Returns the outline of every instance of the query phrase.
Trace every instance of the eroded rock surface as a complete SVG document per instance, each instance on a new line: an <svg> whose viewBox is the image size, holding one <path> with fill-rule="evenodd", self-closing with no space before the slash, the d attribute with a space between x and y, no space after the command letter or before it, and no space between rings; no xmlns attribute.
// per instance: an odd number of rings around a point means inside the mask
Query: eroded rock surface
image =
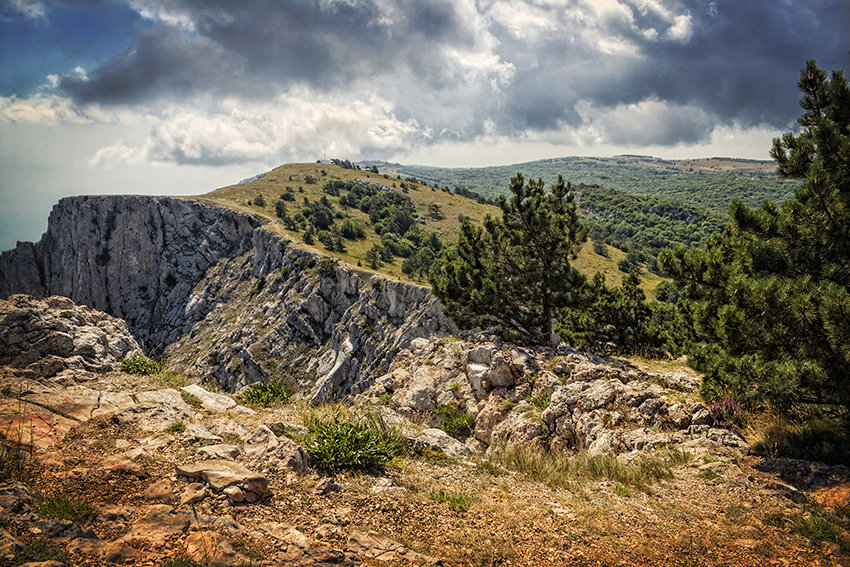
<svg viewBox="0 0 850 567"><path fill-rule="evenodd" d="M140 351L138 343L131 335L125 322L100 311L84 306L79 306L66 297L53 296L41 299L26 295L13 295L7 300L0 299L0 365L28 371L27 375L31 377L50 377L63 370L70 369L103 372L116 369L122 359Z"/></svg>
<svg viewBox="0 0 850 567"><path fill-rule="evenodd" d="M52 210L47 231L39 243L23 243L0 255L0 299L15 293L58 294L125 320L132 334L141 342L165 349L176 368L198 379L212 375L225 390L233 392L249 384L287 374L298 376L298 388L313 401L326 401L364 390L414 338L454 331L452 323L441 314L441 306L428 289L354 271L345 266L321 267L319 255L293 248L288 241L263 228L260 219L190 199L114 196L63 198Z"/></svg>
<svg viewBox="0 0 850 567"><path fill-rule="evenodd" d="M525 349L502 343L492 336L480 335L463 341L452 338L415 339L409 348L399 353L386 374L376 379L371 387L358 397L364 403L385 404L403 416L427 416L427 423L433 427L439 426L447 409L454 416L468 415L471 423L467 447L478 448L511 443L561 450L586 450L592 453L626 453L676 445L696 452L721 449L745 454L749 447L740 435L727 429L713 427L709 410L697 399L694 380L687 376L651 374L591 355L570 351L561 352L550 349ZM456 449L445 443L441 450L451 454L459 454ZM436 438L430 444L439 447Z"/></svg>

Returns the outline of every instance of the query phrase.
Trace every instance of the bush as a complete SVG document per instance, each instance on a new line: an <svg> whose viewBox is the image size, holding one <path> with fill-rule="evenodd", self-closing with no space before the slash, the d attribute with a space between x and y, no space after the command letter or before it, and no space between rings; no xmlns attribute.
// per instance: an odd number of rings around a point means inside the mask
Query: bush
<svg viewBox="0 0 850 567"><path fill-rule="evenodd" d="M328 471L351 470L375 470L381 468L396 456L401 454L405 443L403 437L387 426L378 415L368 415L357 420L347 419L339 413L328 418L322 418L311 416L304 420L311 437L305 448L317 469Z"/></svg>
<svg viewBox="0 0 850 567"><path fill-rule="evenodd" d="M365 229L359 221L348 219L341 224L340 231L341 236L350 240L363 239L366 235Z"/></svg>
<svg viewBox="0 0 850 567"><path fill-rule="evenodd" d="M440 418L440 428L451 436L461 440L468 437L474 427L474 419L459 402L438 407L435 412Z"/></svg>
<svg viewBox="0 0 850 567"><path fill-rule="evenodd" d="M279 380L271 380L267 382L257 382L252 384L239 396L241 403L251 406L270 407L287 401L291 396L294 390L291 384Z"/></svg>
<svg viewBox="0 0 850 567"><path fill-rule="evenodd" d="M259 294L265 286L266 283L265 276L262 276L252 287L249 291L248 294L249 297L253 297Z"/></svg>
<svg viewBox="0 0 850 567"><path fill-rule="evenodd" d="M336 278L336 272L339 262L338 260L326 257L323 257L319 262L316 268L316 271L321 278Z"/></svg>
<svg viewBox="0 0 850 567"><path fill-rule="evenodd" d="M164 369L163 365L144 355L140 354L136 354L130 358L121 361L119 369L123 372L130 374L141 374L143 375L161 373Z"/></svg>

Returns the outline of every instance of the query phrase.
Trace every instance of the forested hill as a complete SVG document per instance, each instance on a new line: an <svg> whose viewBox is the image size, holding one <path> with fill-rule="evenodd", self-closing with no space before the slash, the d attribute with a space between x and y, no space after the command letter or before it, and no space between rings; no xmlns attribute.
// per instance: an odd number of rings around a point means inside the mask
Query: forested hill
<svg viewBox="0 0 850 567"><path fill-rule="evenodd" d="M703 244L710 235L721 231L727 222L725 215L698 207L682 205L673 201L651 197L636 196L598 186L574 185L578 196L579 212L589 230L589 235L595 244L597 253L605 253L598 244L607 244L628 252L627 261L630 265L622 265L625 269L639 268L641 264L646 264L650 271L656 271L655 258L661 250L682 245L689 247Z"/></svg>
<svg viewBox="0 0 850 567"><path fill-rule="evenodd" d="M682 160L665 160L650 157L625 155L610 158L578 157L556 158L509 165L477 168L442 168L426 166L414 166L376 162L367 162L377 165L383 173L413 177L442 186L457 187L474 191L488 198L493 198L507 191L510 178L519 171L528 178L543 178L548 185L556 180L558 173L573 184L596 185L633 195L650 196L699 207L725 215L732 200L738 197L751 206L757 206L767 200L779 202L789 199L799 182L779 179L773 174L776 166L772 161L743 160L727 158L717 158Z"/></svg>

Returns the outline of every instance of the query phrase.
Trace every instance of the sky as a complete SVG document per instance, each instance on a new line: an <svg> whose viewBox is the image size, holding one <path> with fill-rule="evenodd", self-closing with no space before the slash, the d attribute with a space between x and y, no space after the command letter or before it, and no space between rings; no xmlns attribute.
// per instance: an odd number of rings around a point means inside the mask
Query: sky
<svg viewBox="0 0 850 567"><path fill-rule="evenodd" d="M198 194L245 179L284 163L333 158L455 167L498 165L562 156L640 154L674 159L719 156L767 159L771 139L793 128L800 111L796 81L808 58L829 70L850 69L850 3L846 0L237 0L0 0L0 250L10 248L16 240L37 240L45 229L50 206L63 196L82 194Z"/></svg>

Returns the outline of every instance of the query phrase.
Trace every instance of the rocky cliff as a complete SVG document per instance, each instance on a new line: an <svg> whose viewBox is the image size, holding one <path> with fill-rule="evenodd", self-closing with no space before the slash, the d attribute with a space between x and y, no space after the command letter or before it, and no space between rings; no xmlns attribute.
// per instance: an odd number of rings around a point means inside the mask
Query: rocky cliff
<svg viewBox="0 0 850 567"><path fill-rule="evenodd" d="M172 363L191 376L211 375L229 392L253 382L294 376L299 389L313 401L323 401L362 391L389 366L396 354L414 339L455 330L451 322L441 314L440 304L427 289L364 273L357 273L332 261L292 247L279 237L265 230L253 232L253 247L250 252L231 259L224 259L211 269L190 295L186 311L204 313L187 333L169 345L167 352Z"/></svg>
<svg viewBox="0 0 850 567"><path fill-rule="evenodd" d="M174 365L195 379L213 379L229 392L256 381L296 376L298 388L312 400L325 400L366 389L372 377L388 366L397 352L416 338L453 330L451 322L441 315L440 304L423 288L351 270L294 247L282 238L262 228L260 219L187 199L123 196L66 198L57 203L50 216L48 230L38 243L22 243L0 256L0 299L15 293L61 295L125 320L131 332L142 343L166 351Z"/></svg>
<svg viewBox="0 0 850 567"><path fill-rule="evenodd" d="M262 224L257 219L190 200L160 197L118 196L85 196L61 199L54 207L49 218L47 231L38 243L22 243L0 256L0 297L4 298L14 293L28 293L39 296L60 295L125 320L135 336L142 342L159 346L169 343L183 333L186 324L185 309L190 292L211 266L222 258L237 256L250 249L252 231Z"/></svg>

